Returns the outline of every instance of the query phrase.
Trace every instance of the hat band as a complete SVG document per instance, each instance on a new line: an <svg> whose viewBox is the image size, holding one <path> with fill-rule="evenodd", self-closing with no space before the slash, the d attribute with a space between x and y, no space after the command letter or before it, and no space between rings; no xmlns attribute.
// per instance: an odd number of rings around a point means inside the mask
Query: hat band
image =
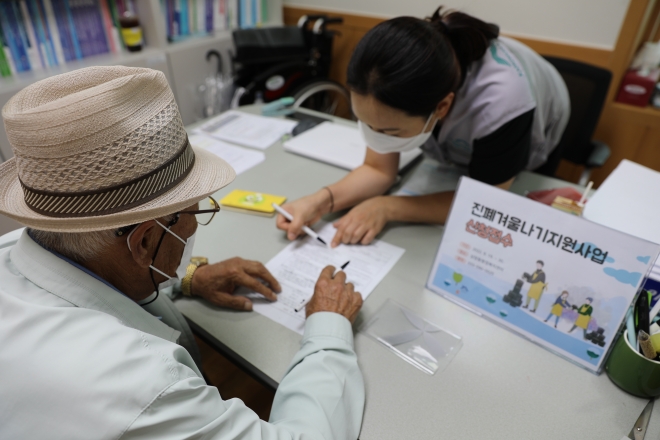
<svg viewBox="0 0 660 440"><path fill-rule="evenodd" d="M141 177L122 184L93 191L70 193L59 193L37 190L30 188L21 181L26 204L34 211L40 214L52 217L85 217L106 215L124 211L152 200L175 186L185 178L193 167L195 160L195 154L186 136L184 144L174 157L158 168Z"/></svg>

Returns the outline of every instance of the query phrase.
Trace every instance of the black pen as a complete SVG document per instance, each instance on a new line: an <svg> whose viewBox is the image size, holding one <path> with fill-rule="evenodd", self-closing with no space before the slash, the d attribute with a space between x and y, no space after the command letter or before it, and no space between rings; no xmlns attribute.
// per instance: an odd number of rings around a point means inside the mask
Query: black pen
<svg viewBox="0 0 660 440"><path fill-rule="evenodd" d="M305 307L311 298L310 296L310 298L303 301L298 307L293 311L297 313ZM340 267L340 269L336 270L333 276L334 278L339 271L343 270L349 265L350 261L351 260L349 260Z"/></svg>
<svg viewBox="0 0 660 440"><path fill-rule="evenodd" d="M641 330L648 334L650 330L649 309L649 298L647 290L642 290L639 296L636 304L637 306L637 329L638 333Z"/></svg>

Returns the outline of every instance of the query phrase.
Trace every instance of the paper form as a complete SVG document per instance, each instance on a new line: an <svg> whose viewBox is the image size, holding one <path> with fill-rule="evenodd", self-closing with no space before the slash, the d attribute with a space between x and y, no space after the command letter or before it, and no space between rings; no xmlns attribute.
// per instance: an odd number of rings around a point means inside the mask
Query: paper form
<svg viewBox="0 0 660 440"><path fill-rule="evenodd" d="M218 139L253 148L264 150L276 143L282 136L291 132L293 128L297 125L297 121L254 115L236 111L229 111L211 119L195 130L195 133L208 135Z"/></svg>
<svg viewBox="0 0 660 440"><path fill-rule="evenodd" d="M268 317L290 329L299 333L303 333L306 314L304 307L297 312L295 311L304 301L312 296L316 282L323 268L329 264L338 268L348 261L351 261L344 271L347 275L347 281L353 283L364 299L369 295L396 263L405 251L405 249L377 240L368 245L341 245L333 249L328 248L310 237L295 240L266 264L267 268L280 283L283 288L276 302L269 302L260 295L255 293L247 294L253 301L254 311ZM326 242L330 243L336 231L332 224L326 224L316 231Z"/></svg>
<svg viewBox="0 0 660 440"><path fill-rule="evenodd" d="M232 145L222 141L200 134L196 134L189 137L189 141L194 147L203 148L221 158L231 165L234 169L237 175L242 173L264 161L266 155L262 152L255 151Z"/></svg>

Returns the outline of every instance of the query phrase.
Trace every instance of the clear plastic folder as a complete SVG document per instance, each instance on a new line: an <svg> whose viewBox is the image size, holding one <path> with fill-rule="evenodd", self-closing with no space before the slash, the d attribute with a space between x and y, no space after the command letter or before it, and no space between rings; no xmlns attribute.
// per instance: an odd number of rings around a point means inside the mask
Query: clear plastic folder
<svg viewBox="0 0 660 440"><path fill-rule="evenodd" d="M389 299L366 324L363 330L365 334L377 341L404 360L427 374L432 375L445 369L462 346L462 339L458 336L439 327L399 304Z"/></svg>

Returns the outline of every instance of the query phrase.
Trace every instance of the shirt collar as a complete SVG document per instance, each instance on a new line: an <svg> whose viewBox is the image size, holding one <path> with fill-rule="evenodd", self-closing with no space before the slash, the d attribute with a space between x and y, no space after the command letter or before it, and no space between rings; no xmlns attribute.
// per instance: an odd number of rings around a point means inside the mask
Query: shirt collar
<svg viewBox="0 0 660 440"><path fill-rule="evenodd" d="M90 270L72 260L65 256L51 249L47 248L37 241L30 233L29 229L26 229L28 235L34 242L45 250L49 252L70 264L89 275L103 283L109 287L125 296L126 295L106 280L105 280Z"/></svg>
<svg viewBox="0 0 660 440"><path fill-rule="evenodd" d="M119 292L116 288L83 268L47 250L35 242L25 230L16 244L11 250L10 257L15 266L22 275L36 285L58 297L78 307L99 311L113 316L127 326L173 342L178 340L180 332L163 323L146 311L132 300Z"/></svg>

